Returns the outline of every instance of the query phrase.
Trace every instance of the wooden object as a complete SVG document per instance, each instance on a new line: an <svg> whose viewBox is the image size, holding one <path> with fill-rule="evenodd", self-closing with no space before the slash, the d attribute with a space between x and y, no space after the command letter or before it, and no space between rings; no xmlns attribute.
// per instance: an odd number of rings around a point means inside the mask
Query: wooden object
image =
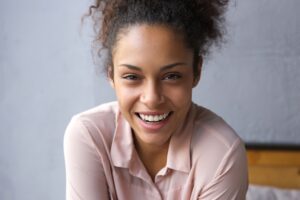
<svg viewBox="0 0 300 200"><path fill-rule="evenodd" d="M289 188L300 189L300 150L296 149L290 150L285 150L275 149L271 150L263 149L247 149L248 164L249 176L249 182L252 184L273 186L283 188Z"/></svg>

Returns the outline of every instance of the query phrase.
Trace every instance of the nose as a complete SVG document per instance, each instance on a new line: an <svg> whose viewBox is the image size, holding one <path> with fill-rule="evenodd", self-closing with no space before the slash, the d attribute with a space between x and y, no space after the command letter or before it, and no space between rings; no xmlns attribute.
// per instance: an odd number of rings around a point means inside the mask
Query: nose
<svg viewBox="0 0 300 200"><path fill-rule="evenodd" d="M145 104L148 108L156 108L165 101L164 96L163 97L161 86L153 81L154 82L151 82L147 83L145 87L143 87L142 92L140 97L140 101Z"/></svg>

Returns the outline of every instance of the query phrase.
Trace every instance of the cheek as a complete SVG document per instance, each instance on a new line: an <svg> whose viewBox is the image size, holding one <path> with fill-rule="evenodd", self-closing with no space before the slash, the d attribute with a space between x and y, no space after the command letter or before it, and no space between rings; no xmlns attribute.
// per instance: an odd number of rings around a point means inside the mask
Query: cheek
<svg viewBox="0 0 300 200"><path fill-rule="evenodd" d="M125 84L120 83L116 83L114 88L116 93L117 98L119 102L122 106L130 106L130 104L134 103L137 98L138 98L139 94L139 89L137 88L130 87L123 85Z"/></svg>
<svg viewBox="0 0 300 200"><path fill-rule="evenodd" d="M192 95L192 87L188 87L187 85L182 85L184 86L173 88L166 88L165 91L165 95L175 106L180 107L187 105L189 105L191 101Z"/></svg>

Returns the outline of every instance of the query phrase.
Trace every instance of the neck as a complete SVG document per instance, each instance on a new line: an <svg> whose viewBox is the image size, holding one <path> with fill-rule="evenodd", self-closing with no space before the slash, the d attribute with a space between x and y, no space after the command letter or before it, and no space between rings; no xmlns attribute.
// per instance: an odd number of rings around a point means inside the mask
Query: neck
<svg viewBox="0 0 300 200"><path fill-rule="evenodd" d="M166 165L167 161L167 157L169 144L169 140L167 143L160 146L148 144L144 143L137 138L135 137L134 136L135 146L138 154L140 158L148 172L152 179L153 180L158 171L163 168Z"/></svg>
<svg viewBox="0 0 300 200"><path fill-rule="evenodd" d="M169 145L169 141L166 143L162 145L155 145L144 143L144 142L139 140L138 138L134 137L134 141L136 149L139 155L144 157L151 158L160 157L160 155L162 155L167 154Z"/></svg>

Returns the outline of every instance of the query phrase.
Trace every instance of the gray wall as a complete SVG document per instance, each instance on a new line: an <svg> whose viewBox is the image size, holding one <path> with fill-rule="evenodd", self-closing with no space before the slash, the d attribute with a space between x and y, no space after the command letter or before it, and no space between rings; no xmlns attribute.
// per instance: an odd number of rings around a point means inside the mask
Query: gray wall
<svg viewBox="0 0 300 200"><path fill-rule="evenodd" d="M80 17L87 7L88 2L70 0L64 1L29 0L25 1L17 0L12 1L0 0L0 7L0 135L0 200L31 200L36 199L51 200L64 199L65 183L65 176L63 158L63 138L64 130L71 116L76 113L101 103L113 100L114 95L103 75L96 74L92 61L89 43L91 39L90 30L85 26L80 32ZM275 142L300 144L299 132L300 128L300 33L300 1L296 0L283 1L279 0L239 0L232 4L228 16L228 41L221 50L216 51L206 63L201 82L194 92L194 101L211 109L222 116L235 128L242 138L249 142Z"/></svg>
<svg viewBox="0 0 300 200"><path fill-rule="evenodd" d="M204 72L202 81L199 86L195 96L195 101L207 106L215 111L226 119L246 141L251 142L294 143L300 144L300 11L300 1L296 0L280 1L282 0L253 0L255 1L238 0L231 8L228 14L229 24L229 32L228 41L222 50L213 56L208 63Z"/></svg>

